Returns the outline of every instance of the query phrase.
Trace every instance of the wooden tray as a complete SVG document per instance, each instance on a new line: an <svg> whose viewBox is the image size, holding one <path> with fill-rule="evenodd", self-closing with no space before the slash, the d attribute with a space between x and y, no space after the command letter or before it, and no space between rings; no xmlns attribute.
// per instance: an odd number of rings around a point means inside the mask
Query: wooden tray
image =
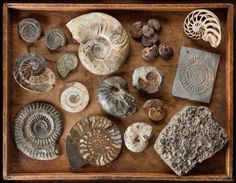
<svg viewBox="0 0 236 183"><path fill-rule="evenodd" d="M3 38L4 45L3 60L3 86L4 91L3 114L3 174L5 179L24 180L44 180L48 179L59 180L82 180L109 179L144 180L232 180L233 144L233 33L233 4L210 4L89 4L5 4L3 12L4 19ZM96 100L95 93L98 83L105 76L98 76L90 73L80 64L66 79L62 80L56 74L57 84L49 93L35 94L21 88L14 80L12 74L12 67L17 57L26 54L31 51L36 51L40 53L48 60L47 65L56 72L55 61L63 51L69 51L77 53L78 45L72 40L71 35L65 25L69 20L82 14L94 11L106 12L118 19L128 32L132 23L139 20L144 21L154 16L160 20L162 28L160 34L161 42L166 42L174 48L174 57L169 61L164 61L158 57L154 63L147 63L141 57L142 45L130 38L131 51L127 61L115 75L120 75L129 81L129 91L137 98L139 109L137 113L123 120L119 120L105 114L99 106ZM196 166L188 175L179 177L163 162L153 148L154 143L159 133L175 113L187 105L206 105L201 103L181 99L172 96L171 91L178 61L181 45L210 51L221 55L216 81L211 101L208 107L213 111L213 116L227 131L229 141L225 148L211 158ZM147 115L141 107L145 100L153 97L161 98L166 104L168 112L165 120L154 125L154 134L148 149L141 153L136 154L131 152L124 146L120 155L117 160L110 164L102 167L88 166L83 167L80 173L73 173L66 158L65 145L65 140L71 127L83 117L92 114L101 114L116 122L123 134L126 127L133 122L142 120L148 121ZM64 128L62 136L59 141L61 156L57 159L49 161L39 161L30 159L17 149L12 138L11 125L16 114L22 106L30 102L40 100L49 101L59 108L63 114L64 122ZM211 47L207 42L190 40L183 32L183 20L189 12L200 8L206 8L213 11L220 18L222 29L222 41L217 49ZM68 45L55 52L49 51L43 44L42 38L37 42L29 46L19 38L17 31L17 25L20 20L27 17L37 18L42 24L44 32L53 27L58 27L64 30L69 41ZM58 96L61 88L69 81L78 81L86 85L90 94L90 102L87 108L82 112L75 114L64 112L59 105ZM160 92L152 95L141 95L131 84L131 77L134 69L139 66L148 66L151 65L156 66L162 70L165 76L165 82Z"/></svg>

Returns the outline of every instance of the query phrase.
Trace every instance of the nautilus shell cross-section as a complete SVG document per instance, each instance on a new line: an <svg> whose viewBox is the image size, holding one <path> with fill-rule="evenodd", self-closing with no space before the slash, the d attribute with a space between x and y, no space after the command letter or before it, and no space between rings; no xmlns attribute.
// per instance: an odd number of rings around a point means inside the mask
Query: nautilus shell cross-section
<svg viewBox="0 0 236 183"><path fill-rule="evenodd" d="M187 47L182 47L181 49L179 61L178 66L175 77L173 86L172 93L175 96L192 100L208 103L210 102L211 97L215 81L218 65L220 59L220 55L209 52L196 49Z"/></svg>
<svg viewBox="0 0 236 183"><path fill-rule="evenodd" d="M127 33L119 21L113 17L109 15L102 13L94 12L96 13L91 13L82 15L71 20L66 25L72 34L72 37L80 44L79 49L79 57L82 64L86 69L92 73L99 75L106 75L111 73L117 71L127 58L129 51L129 42Z"/></svg>

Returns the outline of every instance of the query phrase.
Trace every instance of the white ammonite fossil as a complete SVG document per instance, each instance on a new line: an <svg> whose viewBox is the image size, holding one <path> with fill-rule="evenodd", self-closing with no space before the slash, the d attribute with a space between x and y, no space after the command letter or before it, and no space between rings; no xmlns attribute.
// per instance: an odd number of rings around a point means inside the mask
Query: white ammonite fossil
<svg viewBox="0 0 236 183"><path fill-rule="evenodd" d="M186 35L193 39L202 39L206 41L210 42L211 46L216 48L220 44L221 38L221 29L220 22L217 16L212 12L208 10L204 9L197 9L188 14L184 21L184 31Z"/></svg>
<svg viewBox="0 0 236 183"><path fill-rule="evenodd" d="M87 88L82 84L78 82L70 82L72 83L68 83L62 91L60 95L60 103L63 109L69 112L75 113L73 112L79 112L83 110L88 104L89 100L89 94Z"/></svg>
<svg viewBox="0 0 236 183"><path fill-rule="evenodd" d="M101 116L90 116L82 119L77 123L73 126L69 133L67 138L66 145L67 156L72 168L75 170L79 170L83 166L87 164L94 165L100 165L98 166L104 165L110 163L115 160L118 156L121 150L122 144L122 137L120 132L117 126L113 122L106 118Z"/></svg>
<svg viewBox="0 0 236 183"><path fill-rule="evenodd" d="M14 138L17 148L25 154L30 157L34 159L41 160L49 160L57 158L60 154L58 147L56 143L61 135L62 131L62 117L60 113L52 104L44 102L34 102L24 106L18 113L14 120L13 129Z"/></svg>
<svg viewBox="0 0 236 183"><path fill-rule="evenodd" d="M48 90L52 89L55 84L55 80L56 81L54 72L50 69L46 67L46 62L44 58L40 54L36 53L29 53L29 54L22 56L17 59L13 69L13 75L16 81L20 86L29 91L36 92L36 93L50 91Z"/></svg>
<svg viewBox="0 0 236 183"><path fill-rule="evenodd" d="M79 52L79 57L82 64L87 70L95 74L100 75L105 75L117 71L127 58L129 50L129 42L127 33L119 21L113 17L104 13L95 12L91 13L85 14L70 20L66 25L72 34L73 38L80 43Z"/></svg>

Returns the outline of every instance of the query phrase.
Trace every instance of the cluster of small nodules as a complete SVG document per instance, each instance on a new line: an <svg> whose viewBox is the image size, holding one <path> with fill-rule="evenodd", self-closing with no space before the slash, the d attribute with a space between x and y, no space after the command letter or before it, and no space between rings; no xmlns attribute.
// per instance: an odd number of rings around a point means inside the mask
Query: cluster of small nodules
<svg viewBox="0 0 236 183"><path fill-rule="evenodd" d="M141 41L142 45L145 47L142 51L142 56L145 60L150 61L152 61L159 55L164 59L166 60L170 58L173 54L173 49L169 46L165 44L160 44L160 39L158 34L156 33L160 31L160 22L156 19L152 18L147 21L147 24L144 24L140 21L134 23L131 27L130 33L133 39L139 41Z"/></svg>

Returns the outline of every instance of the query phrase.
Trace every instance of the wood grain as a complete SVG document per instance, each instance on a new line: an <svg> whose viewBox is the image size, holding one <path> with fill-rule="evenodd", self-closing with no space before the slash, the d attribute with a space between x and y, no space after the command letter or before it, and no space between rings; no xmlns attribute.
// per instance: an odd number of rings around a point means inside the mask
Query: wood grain
<svg viewBox="0 0 236 183"><path fill-rule="evenodd" d="M104 179L173 180L179 179L188 180L232 180L232 162L233 132L232 128L233 118L233 32L232 24L233 20L233 8L231 4L215 4L193 4L189 5L179 4L154 4L150 5L140 4L46 4L5 4L4 9L4 36L4 61L3 71L4 75L3 131L4 153L3 171L5 179L40 180L53 179L57 180L62 179L75 180L84 179ZM62 79L57 75L55 63L60 54L66 51L77 53L79 45L73 40L69 31L64 25L72 18L91 11L99 11L107 13L118 19L128 32L132 23L139 20L144 21L154 16L160 20L162 28L160 34L161 42L165 42L173 47L174 55L171 60L165 61L158 57L154 63L147 63L141 58L142 45L130 38L131 51L128 59L118 72L111 75L120 75L128 81L130 93L135 96L138 102L138 112L128 118L120 120L104 113L96 101L96 89L99 82L105 76L97 76L90 73L80 64L75 71L71 72L66 79ZM124 146L120 155L117 160L110 164L102 167L88 166L82 168L80 173L72 173L66 157L65 146L65 140L71 127L82 118L88 115L95 114L106 116L117 124L123 134L128 125L137 121L144 121L149 122L146 112L142 108L143 103L148 99L157 97L163 100L167 108L167 116L161 123L153 124L154 134L148 149L142 153L136 154L129 151ZM214 119L227 129L229 143L224 149L211 158L196 166L187 176L177 177L155 152L153 148L154 143L159 133L174 114L187 105L206 105L212 110ZM63 114L64 122L63 134L59 142L61 157L55 160L47 161L32 160L23 154L16 148L11 135L11 126L15 116L22 106L30 102L40 100L52 102ZM187 46L210 51L221 55L216 81L211 101L209 105L173 97L171 93L181 46ZM40 52L47 60L47 64L56 74L57 84L50 92L39 94L29 92L23 89L14 81L11 69L17 58L30 52ZM211 48L209 43L201 41L192 41L184 34L182 26L185 16L193 9L206 7L211 10L219 17L222 27L222 41L217 49ZM44 32L51 28L61 28L65 33L68 39L68 44L57 51L49 51L44 45L42 38L34 44L27 44L18 36L17 25L20 20L27 17L35 18L42 23ZM63 111L59 104L58 94L63 86L70 81L77 81L82 83L88 88L90 95L90 103L84 111L74 114ZM131 79L133 71L137 67L150 65L158 67L165 74L165 83L158 94L144 95L131 86Z"/></svg>

